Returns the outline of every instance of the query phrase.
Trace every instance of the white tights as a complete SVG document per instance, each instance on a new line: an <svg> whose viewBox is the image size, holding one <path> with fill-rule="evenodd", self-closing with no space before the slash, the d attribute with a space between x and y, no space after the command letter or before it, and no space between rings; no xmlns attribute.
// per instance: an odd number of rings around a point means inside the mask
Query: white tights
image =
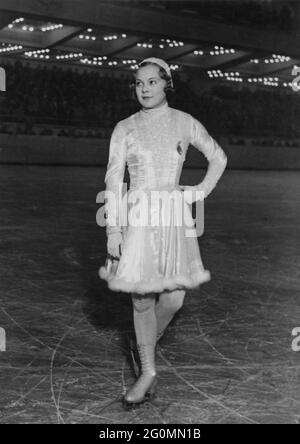
<svg viewBox="0 0 300 444"><path fill-rule="evenodd" d="M156 303L156 293L150 293L146 295L140 295L135 293L131 293L133 305L133 312L134 326L138 345L139 344L155 344L157 335L163 332L172 319L177 311L182 307L185 295L185 290L177 290L170 292L166 292L160 293L158 302Z"/></svg>

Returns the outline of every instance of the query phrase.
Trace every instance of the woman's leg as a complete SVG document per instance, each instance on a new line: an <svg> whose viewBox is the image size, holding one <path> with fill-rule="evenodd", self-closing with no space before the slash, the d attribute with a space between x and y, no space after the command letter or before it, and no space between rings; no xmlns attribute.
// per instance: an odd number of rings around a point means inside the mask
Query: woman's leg
<svg viewBox="0 0 300 444"><path fill-rule="evenodd" d="M133 306L133 318L137 344L141 343L144 344L152 344L155 340L157 329L157 325L155 313L155 306L156 298L154 292L146 295L141 295L134 293L131 294Z"/></svg>
<svg viewBox="0 0 300 444"><path fill-rule="evenodd" d="M155 357L155 351L157 328L157 324L155 312L155 305L156 299L155 294L150 294L143 296L133 293L131 294L133 305L133 315L137 346L141 364L141 375L131 389L126 394L124 400L128 403L135 403L143 401L146 393L151 387L156 378Z"/></svg>
<svg viewBox="0 0 300 444"><path fill-rule="evenodd" d="M158 302L156 303L155 310L157 322L157 341L162 337L165 330L168 325L173 318L176 312L182 307L184 299L186 292L185 290L175 290L171 292L164 292L160 294Z"/></svg>

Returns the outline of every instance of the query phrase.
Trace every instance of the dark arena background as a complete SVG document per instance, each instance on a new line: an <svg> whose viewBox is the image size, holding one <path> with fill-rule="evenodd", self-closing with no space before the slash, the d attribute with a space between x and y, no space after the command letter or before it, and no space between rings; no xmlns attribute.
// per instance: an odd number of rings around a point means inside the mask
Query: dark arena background
<svg viewBox="0 0 300 444"><path fill-rule="evenodd" d="M223 1L194 1L0 0L0 337L0 423L187 424L268 424L273 423L300 424L300 121L300 2L267 0ZM159 378L157 397L151 402L129 411L122 409L120 398L134 380L125 337L132 329L132 305L128 295L110 291L105 281L99 279L98 270L106 258L106 230L96 224L96 196L104 187L110 135L115 124L140 109L128 91L133 70L140 61L151 56L163 58L171 67L176 93L169 105L191 114L202 122L228 155L228 164L224 175L205 205L205 231L199 240L203 260L213 278L198 290L189 291L183 307L172 322L158 348L157 363ZM180 183L193 185L200 182L207 169L206 158L190 146Z"/></svg>

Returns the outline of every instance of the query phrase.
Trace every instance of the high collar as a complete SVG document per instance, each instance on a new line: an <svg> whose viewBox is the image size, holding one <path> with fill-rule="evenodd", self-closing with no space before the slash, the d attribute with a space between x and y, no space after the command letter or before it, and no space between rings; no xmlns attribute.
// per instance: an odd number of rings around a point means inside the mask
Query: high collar
<svg viewBox="0 0 300 444"><path fill-rule="evenodd" d="M163 114L168 111L169 107L168 102L165 102L164 104L159 107L146 109L147 108L141 108L140 113L141 111L141 115L146 116L144 117L151 116L159 116Z"/></svg>

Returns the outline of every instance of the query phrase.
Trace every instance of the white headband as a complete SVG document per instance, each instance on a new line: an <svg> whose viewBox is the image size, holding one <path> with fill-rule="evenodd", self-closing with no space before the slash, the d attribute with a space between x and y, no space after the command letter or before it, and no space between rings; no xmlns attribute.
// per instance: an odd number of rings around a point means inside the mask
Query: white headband
<svg viewBox="0 0 300 444"><path fill-rule="evenodd" d="M167 73L171 79L171 85L173 88L173 82L170 68L168 64L163 60L159 58L151 57L146 59L145 59L141 61L138 65L140 66L142 63L147 62L155 63L163 68Z"/></svg>

